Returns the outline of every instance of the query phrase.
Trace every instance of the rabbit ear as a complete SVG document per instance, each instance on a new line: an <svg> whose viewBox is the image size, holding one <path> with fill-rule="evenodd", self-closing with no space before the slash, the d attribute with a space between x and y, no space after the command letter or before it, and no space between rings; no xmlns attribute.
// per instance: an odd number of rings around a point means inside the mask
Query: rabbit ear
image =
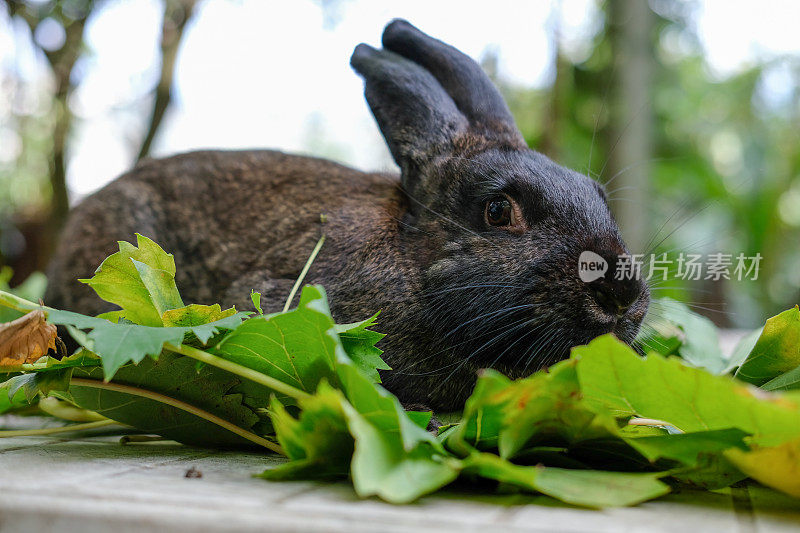
<svg viewBox="0 0 800 533"><path fill-rule="evenodd" d="M403 171L404 180L409 178L410 171L438 153L449 152L453 138L466 131L469 123L433 75L420 65L390 51L375 49L365 44L359 44L350 59L351 66L365 79L365 96L394 158Z"/></svg>
<svg viewBox="0 0 800 533"><path fill-rule="evenodd" d="M476 133L481 133L488 137L507 142L515 147L524 148L526 144L505 102L495 86L475 61L455 48L425 34L405 20L396 19L385 27L382 38L383 47L396 53L422 66L432 74L453 100L458 108L469 120Z"/></svg>

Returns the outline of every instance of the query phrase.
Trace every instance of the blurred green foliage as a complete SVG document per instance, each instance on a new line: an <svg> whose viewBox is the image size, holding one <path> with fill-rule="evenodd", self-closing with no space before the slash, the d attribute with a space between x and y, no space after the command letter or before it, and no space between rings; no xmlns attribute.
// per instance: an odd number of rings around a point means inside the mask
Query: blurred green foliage
<svg viewBox="0 0 800 533"><path fill-rule="evenodd" d="M671 279L654 288L656 296L671 296L686 301L721 325L751 327L800 301L800 57L784 57L758 63L742 72L719 80L705 63L701 44L693 29L691 3L658 2L654 5L671 8L653 14L651 100L653 117L652 158L645 162L650 168L649 194L643 207L648 234L653 235L654 253L674 258L679 252L708 254L719 252L763 256L758 280L712 282ZM615 189L615 175L610 175L608 162L625 133L625 124L614 126L609 108L615 73L609 25L605 20L594 37L589 57L573 59L559 50L555 85L542 91L508 86L498 81L528 143L569 167L586 172L607 185L613 211L625 206L627 191ZM484 64L492 71L492 58Z"/></svg>
<svg viewBox="0 0 800 533"><path fill-rule="evenodd" d="M14 288L10 288L9 283L13 275L12 268L5 266L0 269L0 290L9 292L19 297L29 301L36 302L43 297L47 284L47 280L44 274L38 272L34 272L21 283ZM0 306L0 323L9 322L23 315L21 311L5 306Z"/></svg>
<svg viewBox="0 0 800 533"><path fill-rule="evenodd" d="M722 325L750 327L800 301L800 88L800 57L779 57L757 62L744 71L722 78L710 71L694 23L696 3L687 1L651 0L652 16L648 29L651 64L648 87L651 134L648 158L619 169L614 160L629 131L614 113L621 69L631 68L619 60L619 25L638 23L624 18L615 22L622 0L601 2L591 41L580 54L557 44L552 84L542 89L512 86L496 78L528 143L564 165L589 174L608 185L610 207L618 213L635 203L640 221L654 248L631 251L677 254L681 252L707 254L717 252L763 256L758 280L716 282L671 280L656 283L653 294L681 299ZM56 193L63 180L58 170L64 155L55 142L59 128L69 130L68 113L64 113L68 87L59 87L57 75L50 86L27 91L24 78L15 79L9 93L19 95L7 106L0 107L0 256L18 249L21 234L28 242L47 232L38 247L46 250L52 229L44 222L65 192ZM8 14L16 13L19 25L35 29L43 19L54 19L66 33L64 50L40 50L64 83L73 81L58 64L72 65L82 51L78 27L101 2L85 0L51 0L43 1L9 1ZM43 266L47 253L39 251L34 261L14 265L21 277ZM644 169L643 193L634 194L631 183L620 184L640 165ZM308 142L316 151L328 151L330 140L315 137ZM26 232L19 224L20 213L38 213ZM335 8L338 0L319 2L323 10ZM492 56L483 63L490 73L496 70ZM151 134L160 122L154 119ZM22 258L37 252L29 249Z"/></svg>

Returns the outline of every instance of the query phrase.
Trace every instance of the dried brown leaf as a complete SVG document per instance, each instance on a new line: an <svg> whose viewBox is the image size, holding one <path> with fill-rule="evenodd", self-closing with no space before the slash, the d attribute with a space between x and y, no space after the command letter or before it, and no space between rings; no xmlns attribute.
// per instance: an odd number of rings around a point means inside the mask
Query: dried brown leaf
<svg viewBox="0 0 800 533"><path fill-rule="evenodd" d="M36 361L50 349L56 349L57 327L46 322L46 317L43 311L35 310L11 322L0 324L0 366L13 366Z"/></svg>

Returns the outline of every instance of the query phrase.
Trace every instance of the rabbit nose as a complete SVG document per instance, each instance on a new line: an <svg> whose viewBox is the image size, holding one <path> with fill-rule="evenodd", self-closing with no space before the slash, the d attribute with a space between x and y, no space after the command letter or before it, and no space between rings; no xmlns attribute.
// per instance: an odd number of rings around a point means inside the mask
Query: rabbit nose
<svg viewBox="0 0 800 533"><path fill-rule="evenodd" d="M589 288L597 304L607 313L614 316L622 316L636 301L640 294L640 290L631 290L626 287L621 287L620 284L613 284L605 282L601 282Z"/></svg>

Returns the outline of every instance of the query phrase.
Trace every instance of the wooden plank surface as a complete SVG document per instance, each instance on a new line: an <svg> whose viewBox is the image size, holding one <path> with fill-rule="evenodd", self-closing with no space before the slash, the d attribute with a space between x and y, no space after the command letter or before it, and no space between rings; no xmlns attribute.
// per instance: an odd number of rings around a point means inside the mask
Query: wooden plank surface
<svg viewBox="0 0 800 533"><path fill-rule="evenodd" d="M348 483L268 482L251 476L283 460L277 456L229 451L211 451L167 442L121 445L118 437L100 436L80 439L35 437L0 439L0 532L65 532L216 531L434 531L639 532L677 531L686 532L713 532L800 531L800 502L756 486L712 493L684 491L636 507L595 511L566 506L546 497L517 494L482 494L458 487L423 499L414 505L394 506L375 499L358 500ZM0 423L19 425L19 418L0 417ZM185 477L190 468L202 474L200 478ZM24 427L47 421L27 419Z"/></svg>

